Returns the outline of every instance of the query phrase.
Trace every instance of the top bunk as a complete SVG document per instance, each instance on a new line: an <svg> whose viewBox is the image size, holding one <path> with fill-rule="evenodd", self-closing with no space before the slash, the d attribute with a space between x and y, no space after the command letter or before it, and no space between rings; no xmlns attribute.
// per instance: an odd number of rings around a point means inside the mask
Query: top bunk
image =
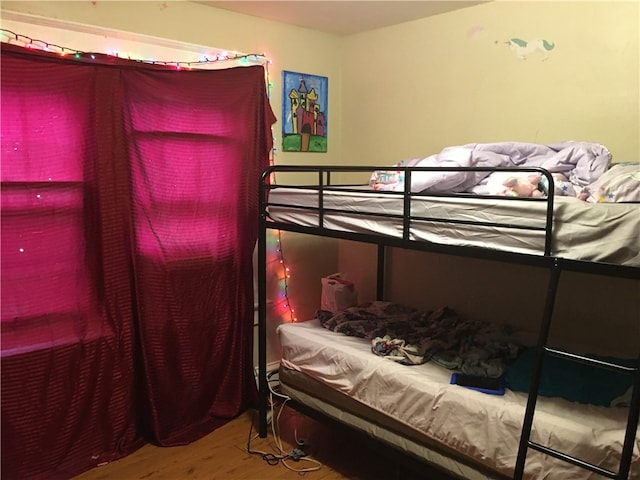
<svg viewBox="0 0 640 480"><path fill-rule="evenodd" d="M610 164L611 156L604 146L583 142L565 142L554 146L508 142L495 144L474 144L447 148L438 154L389 166L270 166L261 177L261 227L398 247L540 266L559 265L562 269L640 279L640 164Z"/></svg>

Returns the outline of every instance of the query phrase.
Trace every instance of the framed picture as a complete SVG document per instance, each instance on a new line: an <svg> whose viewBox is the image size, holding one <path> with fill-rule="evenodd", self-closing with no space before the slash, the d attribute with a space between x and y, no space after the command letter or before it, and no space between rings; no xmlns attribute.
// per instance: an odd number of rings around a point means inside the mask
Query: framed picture
<svg viewBox="0 0 640 480"><path fill-rule="evenodd" d="M283 71L282 122L282 151L312 152L327 152L328 82L327 77L287 71Z"/></svg>

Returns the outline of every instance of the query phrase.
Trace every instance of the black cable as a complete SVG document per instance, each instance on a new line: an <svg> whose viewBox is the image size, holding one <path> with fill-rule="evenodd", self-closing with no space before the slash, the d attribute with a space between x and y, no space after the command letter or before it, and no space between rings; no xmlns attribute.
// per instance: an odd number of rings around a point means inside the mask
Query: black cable
<svg viewBox="0 0 640 480"><path fill-rule="evenodd" d="M253 428L254 420L254 416L252 415L247 443L247 453L255 455L260 455L263 460L268 464L272 466L277 466L281 461L291 457L290 455L281 455L279 456L272 453L265 452L254 450L252 450L250 445L251 439L251 435Z"/></svg>
<svg viewBox="0 0 640 480"><path fill-rule="evenodd" d="M251 445L252 433L255 419L255 415L252 415L247 442L247 453L255 455L260 455L262 459L270 465L275 466L281 464L288 469L296 472L301 475L313 471L319 470L323 465L316 460L311 458L301 447L300 445L289 453L285 453L275 430L275 425L278 421L279 413L277 417L273 411L274 402L273 397L274 391L270 388L272 394L271 397L272 417L271 421L274 435L278 443L278 447L282 454L280 455L262 451L251 449ZM312 467L297 469L288 464L286 460L292 460L299 463L301 460L312 463ZM281 406L280 414L286 402L289 398L281 394L275 394L286 398Z"/></svg>

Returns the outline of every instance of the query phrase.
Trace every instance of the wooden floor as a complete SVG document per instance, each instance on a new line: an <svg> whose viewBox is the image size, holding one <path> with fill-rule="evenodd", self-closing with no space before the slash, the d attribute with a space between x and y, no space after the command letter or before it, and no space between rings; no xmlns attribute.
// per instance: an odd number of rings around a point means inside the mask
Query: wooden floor
<svg viewBox="0 0 640 480"><path fill-rule="evenodd" d="M74 480L134 480L138 479L151 480L240 480L301 479L301 473L288 469L318 469L304 474L305 480L451 480L447 476L423 467L419 472L371 450L349 431L328 426L285 407L276 425L280 426L279 438L286 454L292 453L296 445L296 438L304 442L303 450L314 460L286 461L286 465L280 461L271 466L259 453L249 454L247 448L249 433L252 427L250 447L252 451L259 451L276 455L281 453L271 429L266 439L257 438L255 427L257 421L255 411L247 412L198 441L186 446L165 448L146 445L127 457L96 468L74 478Z"/></svg>

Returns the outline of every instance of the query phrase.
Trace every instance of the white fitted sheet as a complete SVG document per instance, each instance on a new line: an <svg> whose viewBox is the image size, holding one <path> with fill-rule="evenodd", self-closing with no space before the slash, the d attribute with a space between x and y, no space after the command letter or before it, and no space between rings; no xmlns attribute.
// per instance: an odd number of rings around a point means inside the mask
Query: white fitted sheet
<svg viewBox="0 0 640 480"><path fill-rule="evenodd" d="M572 197L556 197L554 203L553 238L551 255L570 259L611 263L621 265L640 266L640 204L620 203L587 203ZM411 215L441 219L470 220L491 223L507 223L543 227L545 223L546 202L495 198L435 197L411 196ZM323 208L339 210L325 213L324 228L356 233L378 234L402 238L402 219L389 217L357 214L357 212L375 212L383 214L403 215L403 195L375 192L346 191L324 191ZM544 232L489 226L467 225L427 221L413 221L409 239L449 245L480 247L541 256L544 252ZM278 187L269 192L269 203L282 204L268 206L269 217L277 221L311 227L318 227L318 190ZM298 209L293 206L311 207L311 209Z"/></svg>
<svg viewBox="0 0 640 480"><path fill-rule="evenodd" d="M400 422L500 473L511 476L515 465L527 395L508 390L504 396L489 395L449 384L450 371L431 363L415 366L405 366L371 353L369 341L329 331L321 327L318 321L286 324L277 327L282 350L282 367L298 371ZM600 407L569 402L563 399L539 397L531 440L599 465L617 472L626 423L627 409ZM529 449L525 478L532 479L595 480L602 477ZM640 441L636 435L630 479L640 479Z"/></svg>

